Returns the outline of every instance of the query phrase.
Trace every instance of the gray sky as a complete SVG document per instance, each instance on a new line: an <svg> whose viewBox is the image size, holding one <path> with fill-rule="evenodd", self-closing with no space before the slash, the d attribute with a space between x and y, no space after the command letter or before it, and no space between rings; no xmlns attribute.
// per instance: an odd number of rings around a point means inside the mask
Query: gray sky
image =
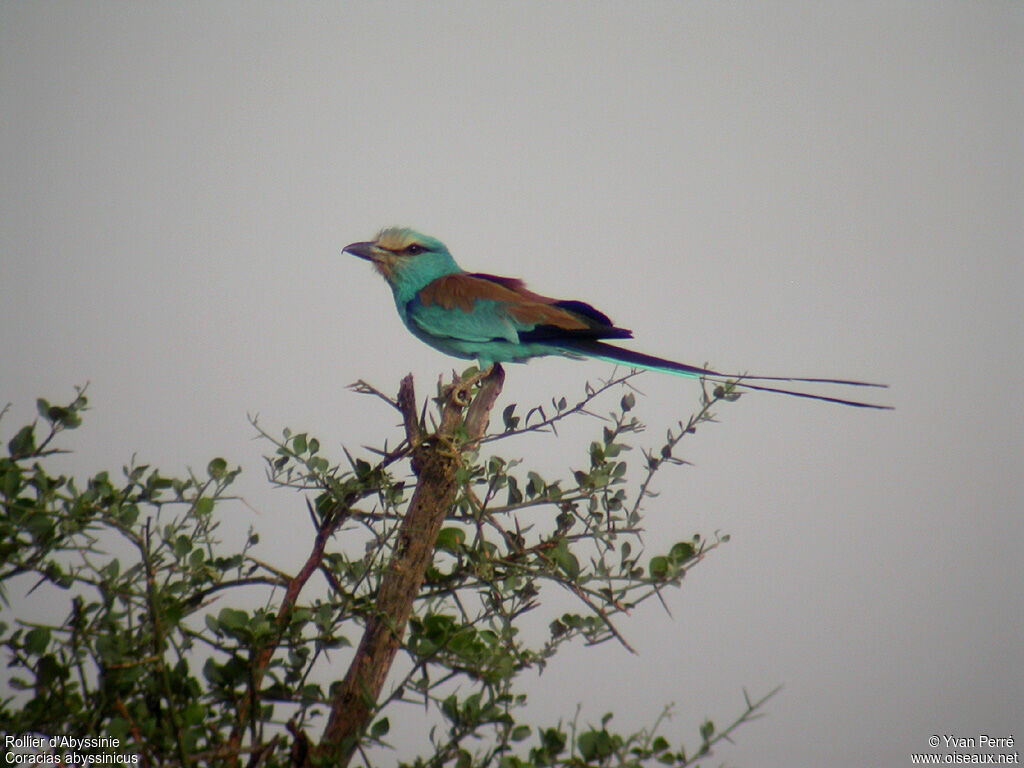
<svg viewBox="0 0 1024 768"><path fill-rule="evenodd" d="M466 269L524 277L539 293L587 300L636 333L636 349L722 369L888 381L895 412L879 414L754 393L719 411L720 423L698 433L684 452L696 465L661 479L662 498L647 507L652 538L722 530L734 537L670 598L674 619L651 605L622 627L641 655L610 645L573 653L542 676L534 695L537 717L583 708L592 721L614 707L621 727L646 724L674 700L671 740L697 744L694 727L706 715L723 723L742 706L741 687L756 695L784 682L768 718L743 728L719 759L738 765L905 765L932 734L1024 736L1022 508L1022 323L1024 7L1017 3L922 3L343 4L0 4L0 402L14 402L2 434L32 417L36 395L60 402L88 379L93 409L82 432L67 436L80 472L119 467L134 453L172 473L222 454L245 467L242 488L266 543L306 515L299 499L267 492L246 412L259 412L266 427L310 430L335 447L373 442L394 418L343 388L359 377L391 391L410 369L426 394L439 372L464 366L417 342L400 325L386 288L363 261L340 256L341 247L391 224L410 225L445 241ZM611 372L606 364L545 360L511 368L500 404L545 402ZM640 381L650 446L697 402L696 383L648 374ZM566 444L550 438L513 447L555 472L567 470ZM288 568L306 552L264 544L262 556Z"/></svg>

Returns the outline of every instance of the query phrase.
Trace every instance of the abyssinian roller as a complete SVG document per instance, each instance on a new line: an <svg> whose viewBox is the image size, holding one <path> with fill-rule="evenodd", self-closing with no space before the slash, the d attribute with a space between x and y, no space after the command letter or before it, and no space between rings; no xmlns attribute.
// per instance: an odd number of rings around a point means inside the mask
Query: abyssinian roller
<svg viewBox="0 0 1024 768"><path fill-rule="evenodd" d="M436 349L458 358L475 359L482 370L506 362L525 362L531 358L550 355L596 359L635 368L716 381L735 381L741 387L864 408L890 409L882 405L782 388L763 382L794 382L862 387L885 387L879 384L845 379L730 374L644 354L607 343L605 339L631 339L632 331L615 326L609 317L583 301L548 298L528 290L520 279L463 271L444 244L436 239L405 228L384 228L373 241L351 243L343 251L371 262L389 284L401 320L415 336Z"/></svg>

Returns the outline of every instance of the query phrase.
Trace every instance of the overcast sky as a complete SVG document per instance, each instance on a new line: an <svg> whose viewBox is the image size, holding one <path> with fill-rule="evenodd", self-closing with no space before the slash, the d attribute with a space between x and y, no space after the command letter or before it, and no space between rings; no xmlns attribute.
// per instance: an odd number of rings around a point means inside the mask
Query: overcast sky
<svg viewBox="0 0 1024 768"><path fill-rule="evenodd" d="M386 225L409 225L444 240L465 269L524 277L540 293L589 301L636 334L636 349L723 369L888 381L893 412L869 412L756 393L719 410L720 423L698 432L683 452L696 465L664 477L646 518L652 538L727 531L733 538L670 596L674 617L647 605L621 627L641 655L610 645L570 653L536 683L536 721L583 706L592 721L614 708L621 727L650 723L665 702L677 703L669 739L696 745L695 726L707 715L722 723L741 709L743 685L755 696L784 683L766 718L743 728L719 759L739 766L902 766L936 734L1024 736L1022 393L1024 6L1018 3L565 3L491 4L15 3L0 3L0 398L13 403L1 436L32 418L36 396L64 402L87 380L93 408L82 431L66 436L81 473L122 466L133 453L173 474L220 454L245 467L240 486L255 511L243 521L265 532L260 556L288 569L308 550L269 543L306 515L300 499L267 492L247 413L259 413L266 427L313 431L337 454L395 433L393 415L343 388L359 377L390 391L411 370L425 395L440 373L463 365L415 341L400 324L386 287L365 263L339 252ZM605 364L547 360L510 368L501 406L579 395L585 382L611 373ZM651 446L698 401L696 383L645 373L641 409ZM514 447L553 473L585 461L565 435Z"/></svg>

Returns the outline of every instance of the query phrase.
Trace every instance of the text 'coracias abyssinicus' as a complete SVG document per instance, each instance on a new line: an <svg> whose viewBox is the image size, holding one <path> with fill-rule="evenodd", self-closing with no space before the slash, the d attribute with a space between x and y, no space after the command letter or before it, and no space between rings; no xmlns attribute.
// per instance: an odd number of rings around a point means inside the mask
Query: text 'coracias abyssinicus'
<svg viewBox="0 0 1024 768"><path fill-rule="evenodd" d="M380 231L374 241L349 244L343 251L372 262L391 287L398 312L406 327L423 342L451 356L477 360L481 369L506 362L524 362L530 358L551 355L592 358L632 367L691 377L738 380L742 387L859 407L888 409L884 406L769 386L759 382L797 382L881 388L885 385L842 379L738 375L728 374L643 354L606 343L601 339L630 339L633 332L615 326L606 315L582 301L552 299L527 290L522 280L480 273L468 273L459 267L442 242L409 229L391 228Z"/></svg>

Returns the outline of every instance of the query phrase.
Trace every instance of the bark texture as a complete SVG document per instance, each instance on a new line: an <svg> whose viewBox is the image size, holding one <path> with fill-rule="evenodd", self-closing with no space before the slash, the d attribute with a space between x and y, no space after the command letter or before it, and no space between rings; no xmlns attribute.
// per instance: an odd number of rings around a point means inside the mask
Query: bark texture
<svg viewBox="0 0 1024 768"><path fill-rule="evenodd" d="M375 705L402 641L408 620L432 558L436 540L457 493L456 473L461 465L461 451L479 441L486 428L490 412L502 388L505 373L496 365L483 380L475 398L470 396L476 380L457 381L446 390L440 426L433 435L423 435L418 418L412 376L407 376L402 382L397 402L402 412L408 440L413 449L413 468L418 480L406 516L400 525L396 545L379 586L374 613L368 620L355 656L335 697L322 739L312 755L313 764L346 766L354 753L361 735L372 717ZM456 435L463 424L469 440L460 445Z"/></svg>

